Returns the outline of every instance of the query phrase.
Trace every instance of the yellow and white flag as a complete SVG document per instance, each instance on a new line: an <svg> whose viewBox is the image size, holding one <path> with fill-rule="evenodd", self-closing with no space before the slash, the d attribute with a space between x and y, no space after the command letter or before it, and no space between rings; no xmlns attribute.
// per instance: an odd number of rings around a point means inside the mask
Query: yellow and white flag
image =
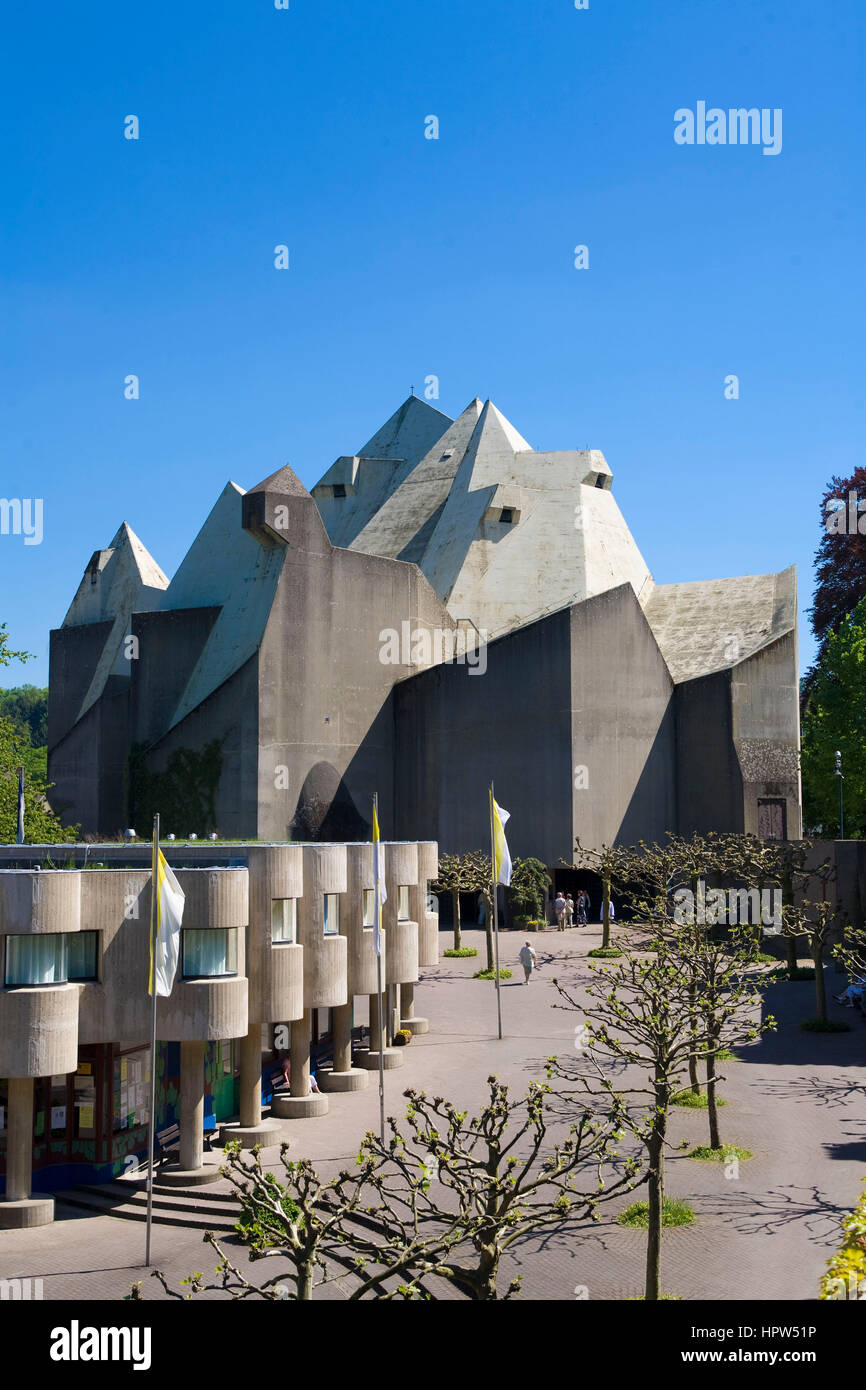
<svg viewBox="0 0 866 1390"><path fill-rule="evenodd" d="M150 970L148 993L153 995L154 975L156 979L156 991L159 996L167 996L171 994L178 962L181 926L185 900L185 896L172 870L159 849L157 861L155 936L151 941Z"/></svg>
<svg viewBox="0 0 866 1390"><path fill-rule="evenodd" d="M387 900L387 894L385 882L384 859L383 847L380 842L380 834L377 810L377 803L374 799L372 824L373 830L374 907L373 941L374 951L377 956L381 956L381 912L382 906Z"/></svg>
<svg viewBox="0 0 866 1390"><path fill-rule="evenodd" d="M504 827L510 818L510 813L498 805L491 792L492 817L493 825L494 881L508 886L511 882L512 870L512 862L504 831Z"/></svg>

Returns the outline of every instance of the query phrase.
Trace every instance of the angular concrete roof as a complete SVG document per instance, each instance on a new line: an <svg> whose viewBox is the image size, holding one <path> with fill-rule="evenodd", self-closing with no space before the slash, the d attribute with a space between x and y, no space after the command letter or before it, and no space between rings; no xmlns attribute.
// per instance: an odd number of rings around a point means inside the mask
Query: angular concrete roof
<svg viewBox="0 0 866 1390"><path fill-rule="evenodd" d="M261 642L286 554L285 547L264 548L242 526L243 489L231 482L226 485L170 583L159 606L163 610L217 606L221 609L168 727L180 721L253 657ZM292 470L281 470L273 477L291 485L282 475ZM270 482L270 491L283 490Z"/></svg>
<svg viewBox="0 0 866 1390"><path fill-rule="evenodd" d="M678 683L731 667L796 629L796 572L793 566L779 573L646 587L640 601L673 680Z"/></svg>
<svg viewBox="0 0 866 1390"><path fill-rule="evenodd" d="M456 619L469 619L493 637L544 613L628 581L638 593L650 575L610 491L611 472L599 451L537 452L490 400L483 405L476 398L419 459L398 464L343 458L312 491L333 544L416 562ZM366 447L384 448L394 429L395 415ZM347 495L333 497L332 483L340 481Z"/></svg>
<svg viewBox="0 0 866 1390"><path fill-rule="evenodd" d="M83 717L103 694L109 676L114 674L128 675L128 660L124 650L124 639L129 632L132 612L149 611L159 606L169 582L167 577L128 524L123 522L107 549L94 552L62 625L68 627L110 621L112 625L105 640L89 686L73 722Z"/></svg>
<svg viewBox="0 0 866 1390"><path fill-rule="evenodd" d="M333 545L348 548L387 499L434 446L453 422L449 417L413 395L408 398L390 418L355 455L340 457L311 490ZM332 492L333 484L340 484L345 490L346 496L334 498Z"/></svg>

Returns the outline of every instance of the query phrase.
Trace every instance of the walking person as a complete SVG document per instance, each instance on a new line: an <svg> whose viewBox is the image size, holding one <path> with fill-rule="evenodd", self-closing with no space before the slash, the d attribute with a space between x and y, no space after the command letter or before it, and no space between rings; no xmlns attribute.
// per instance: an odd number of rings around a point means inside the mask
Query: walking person
<svg viewBox="0 0 866 1390"><path fill-rule="evenodd" d="M584 890L580 890L578 895L577 904L578 925L586 925L588 918L588 911L589 901L588 896Z"/></svg>
<svg viewBox="0 0 866 1390"><path fill-rule="evenodd" d="M575 905L572 895L568 893L566 901L566 907L565 914L567 927L570 928L574 925L575 909Z"/></svg>
<svg viewBox="0 0 866 1390"><path fill-rule="evenodd" d="M558 930L562 932L565 928L566 900L560 890L554 902L554 907Z"/></svg>
<svg viewBox="0 0 866 1390"><path fill-rule="evenodd" d="M519 953L519 958L524 970L525 976L525 985L529 983L531 974L537 963L536 954L529 941L527 940Z"/></svg>

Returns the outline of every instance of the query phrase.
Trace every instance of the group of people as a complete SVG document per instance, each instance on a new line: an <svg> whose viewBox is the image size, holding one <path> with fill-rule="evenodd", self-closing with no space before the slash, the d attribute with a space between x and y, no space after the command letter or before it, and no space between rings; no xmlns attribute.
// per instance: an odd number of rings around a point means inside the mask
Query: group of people
<svg viewBox="0 0 866 1390"><path fill-rule="evenodd" d="M554 902L554 908L558 930L563 931L574 925L575 921L580 925L586 925L590 908L590 897L584 890L579 890L576 899L570 894L564 895L559 891ZM610 902L610 919L614 918L613 902Z"/></svg>

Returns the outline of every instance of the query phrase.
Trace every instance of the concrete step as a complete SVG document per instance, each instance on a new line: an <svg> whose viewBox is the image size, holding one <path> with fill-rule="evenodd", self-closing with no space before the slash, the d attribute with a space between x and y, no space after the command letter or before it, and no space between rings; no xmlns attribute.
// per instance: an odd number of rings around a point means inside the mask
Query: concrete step
<svg viewBox="0 0 866 1390"><path fill-rule="evenodd" d="M237 1203L203 1200L197 1196L181 1194L175 1189L169 1192L153 1192L153 1219L155 1223L205 1230L209 1229L225 1231L233 1230L239 1215ZM95 1214L136 1221L146 1221L147 1204L145 1191L129 1193L129 1184L118 1182L97 1187L79 1186L56 1193L56 1200L66 1205Z"/></svg>

